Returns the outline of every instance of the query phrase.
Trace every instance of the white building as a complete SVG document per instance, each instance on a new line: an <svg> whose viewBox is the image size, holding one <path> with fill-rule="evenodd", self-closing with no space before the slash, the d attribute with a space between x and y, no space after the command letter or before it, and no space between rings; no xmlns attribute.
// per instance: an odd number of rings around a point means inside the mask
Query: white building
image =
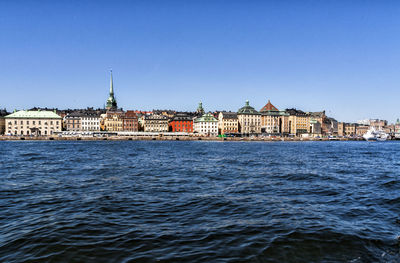
<svg viewBox="0 0 400 263"><path fill-rule="evenodd" d="M194 119L194 132L202 135L211 136L218 136L218 121L212 114L208 113L207 113L198 118Z"/></svg>
<svg viewBox="0 0 400 263"><path fill-rule="evenodd" d="M9 115L5 116L5 120L6 130L5 135L51 135L55 132L60 132L62 129L62 118L54 112L50 111L25 111L21 111L15 112Z"/></svg>
<svg viewBox="0 0 400 263"><path fill-rule="evenodd" d="M95 114L91 114L87 113L89 114L83 114L81 117L81 123L82 131L100 131L100 115Z"/></svg>

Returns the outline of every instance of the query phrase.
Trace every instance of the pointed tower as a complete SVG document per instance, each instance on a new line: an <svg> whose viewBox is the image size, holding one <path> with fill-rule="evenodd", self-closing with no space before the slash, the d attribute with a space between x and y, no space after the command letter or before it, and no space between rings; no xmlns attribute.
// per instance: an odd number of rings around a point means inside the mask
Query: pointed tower
<svg viewBox="0 0 400 263"><path fill-rule="evenodd" d="M117 109L117 104L116 100L114 96L113 81L112 70L110 70L110 87L109 96L106 102L106 109L108 110L112 110Z"/></svg>
<svg viewBox="0 0 400 263"><path fill-rule="evenodd" d="M201 116L202 115L205 113L202 105L202 102L199 102L199 103L196 113Z"/></svg>

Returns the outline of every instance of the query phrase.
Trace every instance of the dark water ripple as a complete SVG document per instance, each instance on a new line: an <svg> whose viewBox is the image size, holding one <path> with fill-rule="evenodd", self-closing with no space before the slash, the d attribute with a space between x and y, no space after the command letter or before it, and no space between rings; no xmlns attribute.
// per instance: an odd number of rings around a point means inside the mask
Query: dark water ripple
<svg viewBox="0 0 400 263"><path fill-rule="evenodd" d="M119 142L106 141L96 142L0 142L0 262L400 262L400 143L332 142L265 143L249 142L137 142L133 141Z"/></svg>

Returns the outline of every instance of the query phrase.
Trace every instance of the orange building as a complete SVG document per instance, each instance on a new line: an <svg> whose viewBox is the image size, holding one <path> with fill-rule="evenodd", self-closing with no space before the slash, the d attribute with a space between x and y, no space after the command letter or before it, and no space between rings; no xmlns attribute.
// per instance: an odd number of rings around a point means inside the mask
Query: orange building
<svg viewBox="0 0 400 263"><path fill-rule="evenodd" d="M185 132L192 133L193 131L193 117L187 114L181 114L177 113L172 119L169 124L169 131L176 132Z"/></svg>

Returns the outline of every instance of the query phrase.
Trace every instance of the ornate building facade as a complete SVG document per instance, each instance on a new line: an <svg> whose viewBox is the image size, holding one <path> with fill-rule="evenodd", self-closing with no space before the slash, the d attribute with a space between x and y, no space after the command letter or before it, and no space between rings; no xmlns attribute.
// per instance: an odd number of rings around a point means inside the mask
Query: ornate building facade
<svg viewBox="0 0 400 263"><path fill-rule="evenodd" d="M218 134L218 121L212 114L208 113L207 114L203 114L202 116L195 119L194 120L194 132L202 135L209 136L217 136Z"/></svg>
<svg viewBox="0 0 400 263"><path fill-rule="evenodd" d="M237 113L240 133L244 135L259 134L261 133L261 114L252 107L249 105L249 101L247 100L244 107L240 108Z"/></svg>
<svg viewBox="0 0 400 263"><path fill-rule="evenodd" d="M145 115L143 119L143 128L145 132L168 132L169 127L168 123L169 121L167 116L161 115L151 114L153 115Z"/></svg>

